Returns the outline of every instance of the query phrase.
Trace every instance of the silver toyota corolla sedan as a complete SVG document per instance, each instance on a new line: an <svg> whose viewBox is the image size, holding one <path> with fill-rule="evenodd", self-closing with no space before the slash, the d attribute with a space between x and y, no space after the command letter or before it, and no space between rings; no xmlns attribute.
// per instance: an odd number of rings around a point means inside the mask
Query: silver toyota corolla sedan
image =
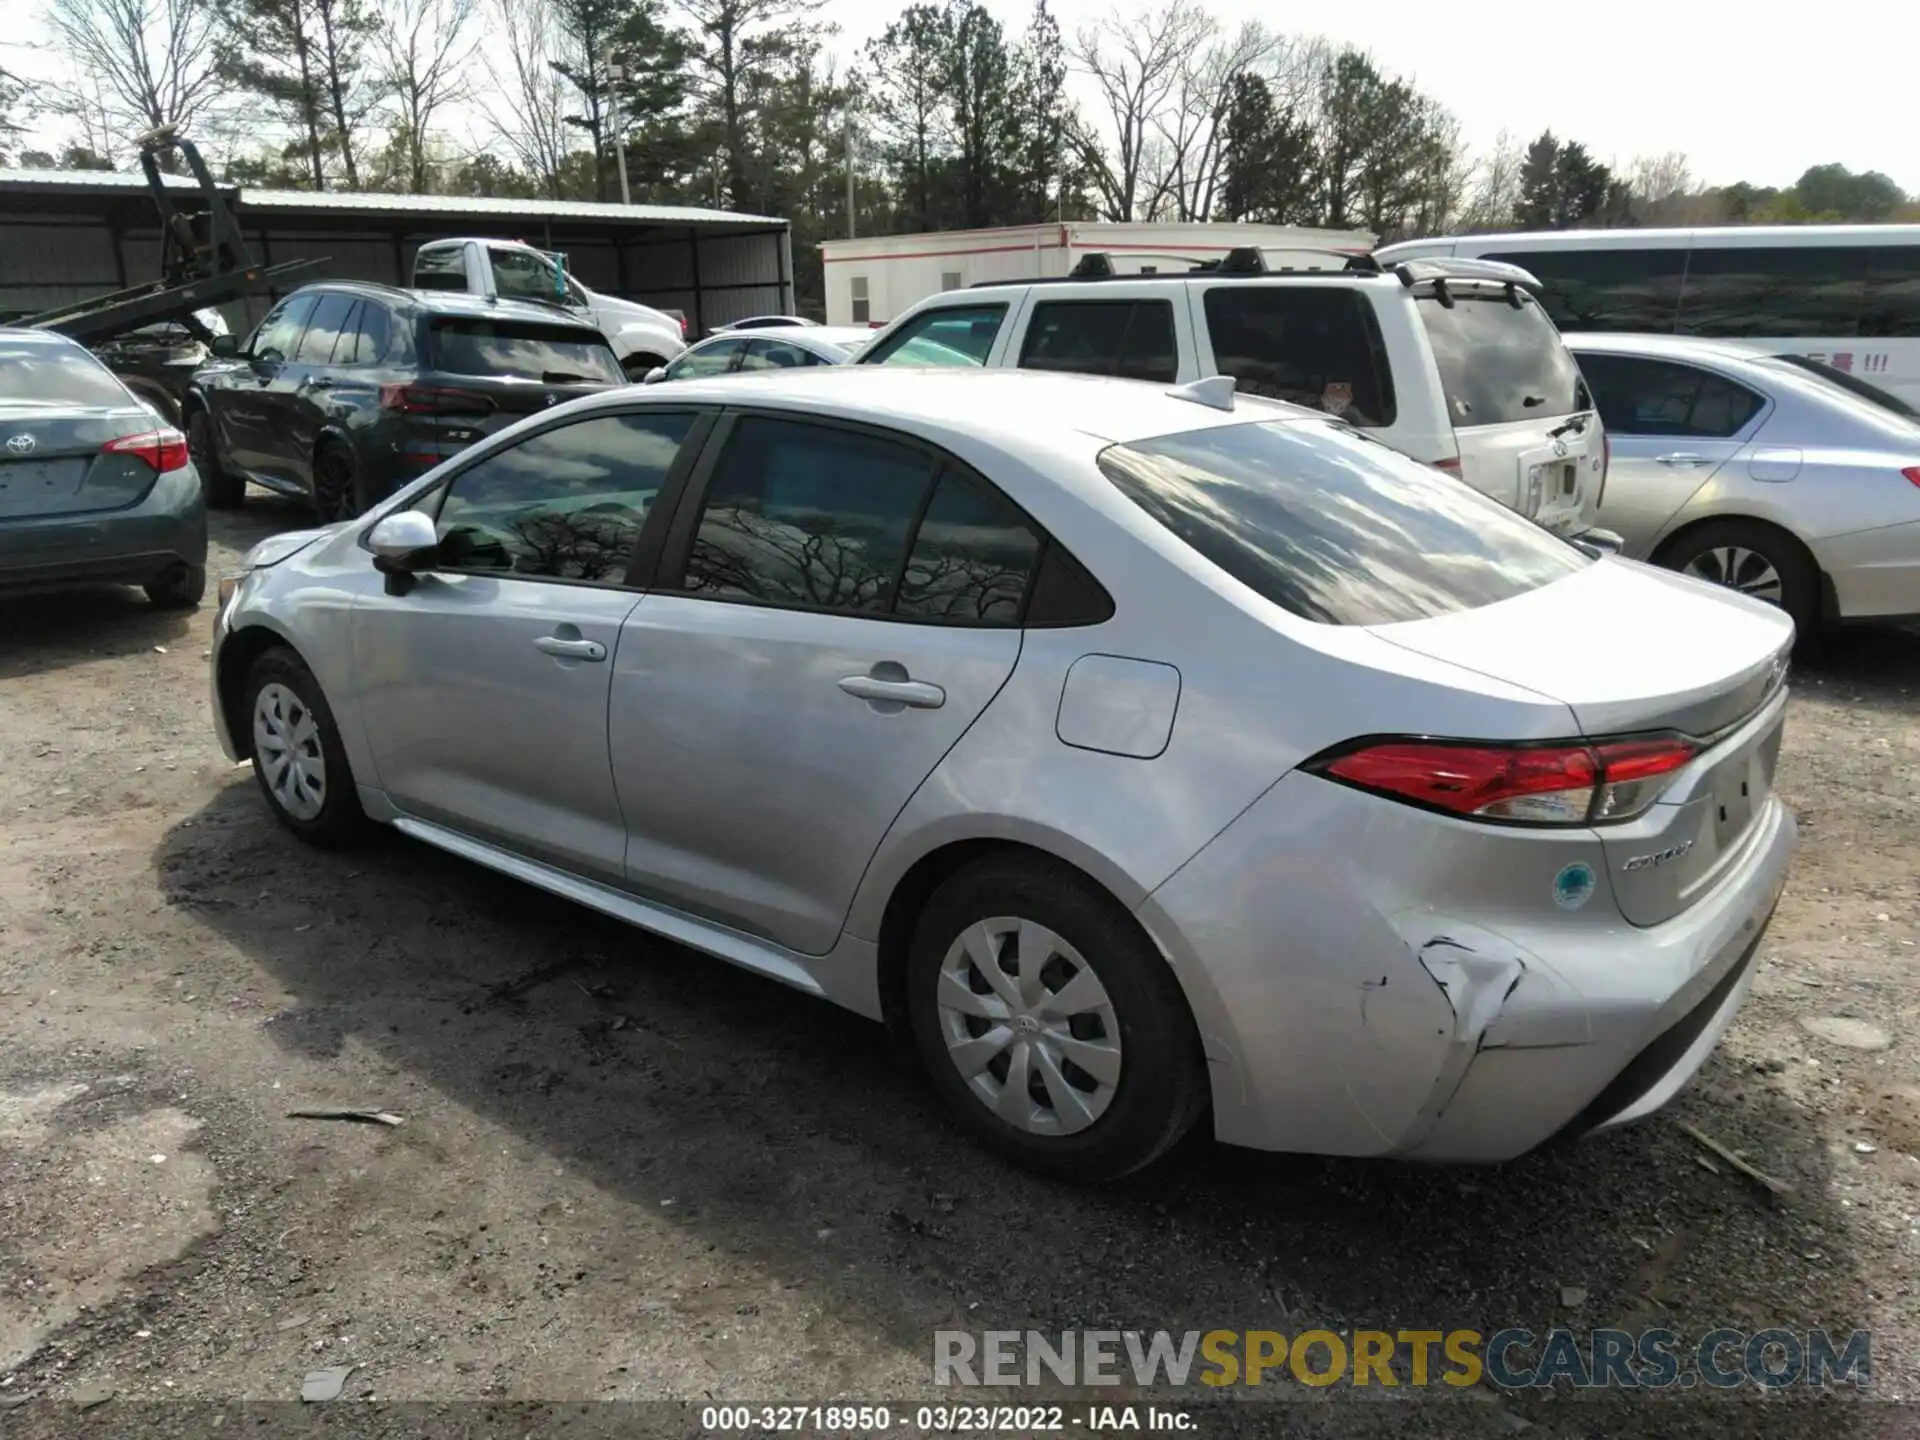
<svg viewBox="0 0 1920 1440"><path fill-rule="evenodd" d="M1072 1178L1112 1178L1150 1162L1207 1113L1219 1139L1274 1150L1489 1161L1653 1111L1693 1075L1741 1004L1795 844L1795 822L1773 793L1792 625L1779 609L1627 560L1596 557L1326 416L1230 394L1230 380L1173 388L1080 376L844 369L635 389L562 406L482 442L357 522L266 541L222 588L212 671L214 719L230 756L251 760L267 804L301 838L335 844L370 819L908 1033L955 1116L979 1137L1028 1164Z"/></svg>
<svg viewBox="0 0 1920 1440"><path fill-rule="evenodd" d="M1624 537L1625 553L1735 588L1786 608L1803 634L1840 621L1920 618L1920 421L1906 403L1859 378L1802 357L1765 354L1735 343L1662 336L1568 335L1567 342L1589 384L1612 447L1598 522Z"/></svg>

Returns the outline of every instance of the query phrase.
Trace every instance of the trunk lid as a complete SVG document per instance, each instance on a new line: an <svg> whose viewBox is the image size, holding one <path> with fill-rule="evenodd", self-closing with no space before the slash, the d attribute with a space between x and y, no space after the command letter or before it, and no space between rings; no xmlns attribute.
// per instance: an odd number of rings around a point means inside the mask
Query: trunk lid
<svg viewBox="0 0 1920 1440"><path fill-rule="evenodd" d="M114 406L56 405L0 400L0 521L30 519L122 509L143 499L158 478L155 469L137 456L103 451L112 440L159 429L163 423L148 410L129 404Z"/></svg>
<svg viewBox="0 0 1920 1440"><path fill-rule="evenodd" d="M1654 731L1676 731L1701 743L1701 753L1674 775L1656 803L1630 822L1596 827L1607 856L1612 887L1625 919L1639 927L1660 924L1703 898L1752 848L1770 803L1785 714L1784 682L1793 636L1792 621L1775 607L1636 562L1608 557L1559 582L1489 606L1430 619L1376 627L1372 633L1405 649L1550 695L1568 705L1585 738L1601 739Z"/></svg>

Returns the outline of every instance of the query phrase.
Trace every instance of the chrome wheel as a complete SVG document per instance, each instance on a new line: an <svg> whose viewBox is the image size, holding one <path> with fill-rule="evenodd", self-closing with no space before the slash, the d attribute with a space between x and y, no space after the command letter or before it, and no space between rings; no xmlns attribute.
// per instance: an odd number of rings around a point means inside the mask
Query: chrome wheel
<svg viewBox="0 0 1920 1440"><path fill-rule="evenodd" d="M940 967L936 1000L940 1028L949 1059L976 1098L1003 1121L1021 1131L1038 1135L1068 1135L1092 1126L1111 1105L1122 1073L1120 1032L1111 998L1090 964L1060 936L1037 923L1013 917L994 917L970 925L950 946Z"/></svg>
<svg viewBox="0 0 1920 1440"><path fill-rule="evenodd" d="M284 685L273 682L262 687L256 695L253 713L254 759L274 799L290 816L305 822L319 817L326 798L326 766L316 717L299 695Z"/></svg>
<svg viewBox="0 0 1920 1440"><path fill-rule="evenodd" d="M1782 598L1782 580L1774 564L1758 551L1736 546L1718 546L1701 551L1686 564L1681 572L1778 605Z"/></svg>

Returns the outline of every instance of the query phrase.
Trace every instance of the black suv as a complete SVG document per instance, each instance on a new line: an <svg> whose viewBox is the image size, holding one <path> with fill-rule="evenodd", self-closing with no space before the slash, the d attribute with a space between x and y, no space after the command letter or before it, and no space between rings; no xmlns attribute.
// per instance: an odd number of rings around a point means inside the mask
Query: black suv
<svg viewBox="0 0 1920 1440"><path fill-rule="evenodd" d="M351 518L467 445L531 412L627 382L611 346L595 328L539 305L393 288L373 283L327 282L301 287L275 307L241 346L221 336L213 360L196 371L183 406L188 445L213 507L238 506L248 480L284 494L309 497L322 522Z"/></svg>

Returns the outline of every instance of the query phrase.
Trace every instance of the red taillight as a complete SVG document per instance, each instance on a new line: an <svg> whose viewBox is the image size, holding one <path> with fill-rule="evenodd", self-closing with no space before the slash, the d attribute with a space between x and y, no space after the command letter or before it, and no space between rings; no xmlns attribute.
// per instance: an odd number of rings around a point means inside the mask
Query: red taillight
<svg viewBox="0 0 1920 1440"><path fill-rule="evenodd" d="M1344 753L1312 769L1360 788L1459 816L1528 824L1575 825L1624 820L1648 807L1663 789L1665 779L1691 760L1697 748L1681 736L1664 736L1587 745L1503 746L1459 742L1413 740L1378 742Z"/></svg>
<svg viewBox="0 0 1920 1440"><path fill-rule="evenodd" d="M1920 465L1904 468L1901 474L1915 486L1920 487Z"/></svg>
<svg viewBox="0 0 1920 1440"><path fill-rule="evenodd" d="M484 395L460 389L414 384L383 384L380 388L380 404L384 408L412 414L447 415L492 413L496 408L493 400Z"/></svg>
<svg viewBox="0 0 1920 1440"><path fill-rule="evenodd" d="M1462 461L1457 458L1434 461L1432 466L1458 479L1463 477Z"/></svg>
<svg viewBox="0 0 1920 1440"><path fill-rule="evenodd" d="M131 455L143 461L162 474L186 467L190 458L185 438L178 430L166 428L123 437L107 442L103 447L103 453Z"/></svg>

